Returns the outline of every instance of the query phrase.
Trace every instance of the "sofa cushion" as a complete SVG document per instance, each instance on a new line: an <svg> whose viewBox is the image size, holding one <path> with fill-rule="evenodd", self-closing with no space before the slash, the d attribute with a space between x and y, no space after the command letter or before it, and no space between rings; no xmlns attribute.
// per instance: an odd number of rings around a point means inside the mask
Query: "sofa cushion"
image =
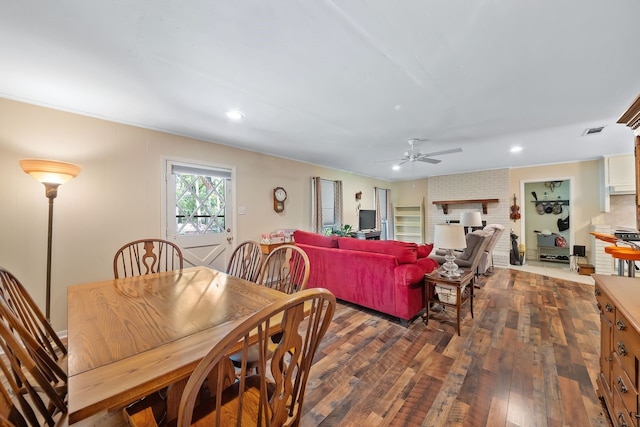
<svg viewBox="0 0 640 427"><path fill-rule="evenodd" d="M404 264L415 263L417 260L417 244L409 242L405 242L386 240L366 240L344 237L338 237L338 246L340 249L353 250L364 252L369 252L392 255L397 259L398 264Z"/></svg>
<svg viewBox="0 0 640 427"><path fill-rule="evenodd" d="M482 230L478 230L473 232L466 235L466 240L467 246L461 254L457 258L464 261L469 261L475 258L477 252L484 239L491 234Z"/></svg>
<svg viewBox="0 0 640 427"><path fill-rule="evenodd" d="M417 250L417 257L418 259L423 258L425 258L432 252L433 248L433 244L421 244L423 245L418 245Z"/></svg>
<svg viewBox="0 0 640 427"><path fill-rule="evenodd" d="M313 246L333 248L337 248L338 246L337 236L327 236L315 233L312 233L300 230L296 230L294 233L294 241L297 243L305 244Z"/></svg>

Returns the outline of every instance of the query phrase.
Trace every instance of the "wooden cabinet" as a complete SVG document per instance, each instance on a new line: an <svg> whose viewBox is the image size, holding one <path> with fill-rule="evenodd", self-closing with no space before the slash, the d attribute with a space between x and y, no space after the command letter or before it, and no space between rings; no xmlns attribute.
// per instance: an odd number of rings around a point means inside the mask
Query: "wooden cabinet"
<svg viewBox="0 0 640 427"><path fill-rule="evenodd" d="M633 102L617 121L617 123L624 124L635 131L634 153L635 161L635 172L634 170L635 177L636 199L636 228L640 230L640 200L637 195L637 190L640 189L640 111L640 95L638 95Z"/></svg>
<svg viewBox="0 0 640 427"><path fill-rule="evenodd" d="M400 205L394 206L394 240L412 242L420 244L424 242L424 209L422 204L418 205Z"/></svg>
<svg viewBox="0 0 640 427"><path fill-rule="evenodd" d="M610 416L616 426L638 426L635 416L638 412L638 385L640 370L639 364L640 352L640 279L616 276L594 275L595 281L595 296L600 313L601 335L600 362L600 371L597 378L598 394L604 401Z"/></svg>

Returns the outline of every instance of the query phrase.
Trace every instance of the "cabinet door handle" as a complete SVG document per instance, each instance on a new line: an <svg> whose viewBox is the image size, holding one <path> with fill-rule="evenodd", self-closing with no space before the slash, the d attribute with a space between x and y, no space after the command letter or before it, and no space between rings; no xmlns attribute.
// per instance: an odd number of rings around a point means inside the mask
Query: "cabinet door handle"
<svg viewBox="0 0 640 427"><path fill-rule="evenodd" d="M607 312L611 312L613 311L613 307L607 302L605 305L605 309Z"/></svg>
<svg viewBox="0 0 640 427"><path fill-rule="evenodd" d="M621 376L620 375L617 379L617 382L619 386L619 391L622 393L627 393L628 389L624 383L624 382Z"/></svg>
<svg viewBox="0 0 640 427"><path fill-rule="evenodd" d="M623 342L619 341L617 344L617 352L620 356L624 356L627 354L625 346Z"/></svg>
<svg viewBox="0 0 640 427"><path fill-rule="evenodd" d="M600 290L596 288L594 292L594 293L596 297L601 295L601 291Z"/></svg>
<svg viewBox="0 0 640 427"><path fill-rule="evenodd" d="M619 320L616 322L616 326L618 330L623 331L626 329L626 326L623 321Z"/></svg>
<svg viewBox="0 0 640 427"><path fill-rule="evenodd" d="M618 427L628 427L628 426L625 420L624 415L622 411L619 411L618 415L617 420Z"/></svg>

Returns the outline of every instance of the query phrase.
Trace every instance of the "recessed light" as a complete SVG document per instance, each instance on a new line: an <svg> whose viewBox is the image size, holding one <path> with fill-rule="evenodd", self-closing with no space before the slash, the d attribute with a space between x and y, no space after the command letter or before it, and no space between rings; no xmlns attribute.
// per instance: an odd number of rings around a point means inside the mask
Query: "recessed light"
<svg viewBox="0 0 640 427"><path fill-rule="evenodd" d="M226 117L232 120L241 120L244 118L244 114L240 111L236 110L230 110L225 113Z"/></svg>
<svg viewBox="0 0 640 427"><path fill-rule="evenodd" d="M400 170L400 165L396 165L398 164L392 166L392 170L396 171L399 170Z"/></svg>
<svg viewBox="0 0 640 427"><path fill-rule="evenodd" d="M510 152L515 153L522 151L523 148L520 146L515 146L510 149Z"/></svg>

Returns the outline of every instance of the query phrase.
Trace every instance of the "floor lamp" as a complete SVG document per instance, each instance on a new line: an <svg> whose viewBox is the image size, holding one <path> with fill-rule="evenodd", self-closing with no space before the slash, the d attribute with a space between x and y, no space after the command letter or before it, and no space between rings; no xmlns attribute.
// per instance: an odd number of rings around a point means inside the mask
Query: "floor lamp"
<svg viewBox="0 0 640 427"><path fill-rule="evenodd" d="M74 164L50 160L38 159L24 159L18 160L24 172L45 185L45 194L49 201L48 224L47 255L46 294L46 319L50 322L51 269L52 235L53 209L53 203L60 185L77 176L80 171L81 167Z"/></svg>

